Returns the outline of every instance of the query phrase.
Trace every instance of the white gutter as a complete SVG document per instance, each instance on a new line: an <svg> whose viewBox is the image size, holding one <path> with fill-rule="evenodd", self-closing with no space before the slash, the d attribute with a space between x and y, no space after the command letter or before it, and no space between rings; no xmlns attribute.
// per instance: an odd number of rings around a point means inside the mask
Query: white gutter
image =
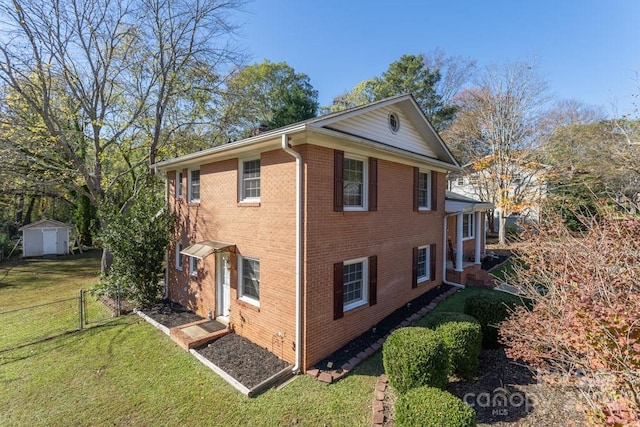
<svg viewBox="0 0 640 427"><path fill-rule="evenodd" d="M447 261L447 249L446 251L447 243L446 241L447 235L446 231L447 227L447 219L452 216L456 216L464 213L467 211L460 211L449 214L445 215L443 219L443 259L442 263L443 271L443 276L442 280L445 284L464 289L466 286L462 284L451 282L446 279L447 265L446 267ZM463 250L460 247L459 250Z"/></svg>
<svg viewBox="0 0 640 427"><path fill-rule="evenodd" d="M295 253L296 265L295 269L296 293L295 324L296 322L295 341L295 365L291 368L295 374L299 371L302 364L302 293L302 218L302 156L290 147L287 134L282 133L281 148L296 159L296 246Z"/></svg>
<svg viewBox="0 0 640 427"><path fill-rule="evenodd" d="M164 291L163 299L168 299L169 295L169 247L167 247L165 251L165 258ZM169 181L167 178L166 173L162 173L165 181L165 204L164 208L167 209L169 208ZM157 166L155 166L155 171L157 176L158 171Z"/></svg>

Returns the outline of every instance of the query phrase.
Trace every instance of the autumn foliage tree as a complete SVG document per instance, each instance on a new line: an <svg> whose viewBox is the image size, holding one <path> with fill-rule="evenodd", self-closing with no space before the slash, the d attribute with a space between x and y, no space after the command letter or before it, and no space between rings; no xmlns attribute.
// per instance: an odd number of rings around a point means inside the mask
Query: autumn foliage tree
<svg viewBox="0 0 640 427"><path fill-rule="evenodd" d="M511 281L523 295L535 301L534 309L518 308L510 319L501 325L501 335L510 357L523 360L538 369L540 379L576 386L584 399L584 408L591 423L597 425L640 425L640 217L628 215L605 213L596 218L581 218L587 231L579 234L569 231L557 217L543 221L527 243L517 251L522 267L516 269Z"/></svg>

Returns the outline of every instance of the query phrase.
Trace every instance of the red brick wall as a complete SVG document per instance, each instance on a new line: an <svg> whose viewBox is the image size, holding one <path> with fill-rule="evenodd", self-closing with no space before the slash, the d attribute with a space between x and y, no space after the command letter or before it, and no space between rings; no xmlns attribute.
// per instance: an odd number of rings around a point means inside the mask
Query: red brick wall
<svg viewBox="0 0 640 427"><path fill-rule="evenodd" d="M169 200L178 217L176 239L181 240L184 248L194 241L213 240L236 244L238 254L260 259L260 306L256 307L238 299L237 255L231 255L231 298L230 323L238 334L244 336L289 362L294 362L295 321L295 160L280 149L261 153L261 204L246 205L238 202L238 158L200 165L201 191L200 204L188 204L187 171L184 169L183 200L175 200L175 173L171 172L166 175L170 183ZM185 257L183 271L175 271L175 246L170 249L169 262L169 295L171 299L182 304L204 317L216 308L216 255L211 255L199 262L198 277L191 277L188 272L188 258Z"/></svg>
<svg viewBox="0 0 640 427"><path fill-rule="evenodd" d="M376 212L333 212L333 150L313 145L296 147L303 155L305 162L305 266L305 340L304 368L309 367L373 326L379 321L407 302L441 283L442 279L442 220L444 213L444 194L446 182L444 173L438 174L439 186L436 212L413 212L413 167L384 160L378 160L378 208ZM378 266L377 304L372 306L366 305L345 313L343 318L333 321L333 263L377 254ZM434 281L421 284L418 288L412 290L412 247L436 243L436 276Z"/></svg>

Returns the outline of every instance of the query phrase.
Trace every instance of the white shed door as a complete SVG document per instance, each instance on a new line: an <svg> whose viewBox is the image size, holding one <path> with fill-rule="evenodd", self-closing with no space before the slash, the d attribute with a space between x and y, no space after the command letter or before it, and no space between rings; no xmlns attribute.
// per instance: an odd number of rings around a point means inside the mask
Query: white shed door
<svg viewBox="0 0 640 427"><path fill-rule="evenodd" d="M53 229L43 229L43 255L53 254L57 254L57 232L55 228Z"/></svg>

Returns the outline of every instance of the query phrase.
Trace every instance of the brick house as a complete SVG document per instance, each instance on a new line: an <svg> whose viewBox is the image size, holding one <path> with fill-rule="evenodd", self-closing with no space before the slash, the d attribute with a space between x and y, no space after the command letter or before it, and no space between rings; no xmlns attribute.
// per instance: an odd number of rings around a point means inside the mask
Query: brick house
<svg viewBox="0 0 640 427"><path fill-rule="evenodd" d="M158 163L155 167L166 175L168 203L179 219L173 246L169 248L166 296L205 317L215 318L229 324L235 332L265 348L303 371L367 330L402 305L443 283L446 260L446 218L463 215L463 210L445 213L446 173L460 169L459 165L410 95L403 95L258 134L249 138ZM479 212L482 205L470 208Z"/></svg>

